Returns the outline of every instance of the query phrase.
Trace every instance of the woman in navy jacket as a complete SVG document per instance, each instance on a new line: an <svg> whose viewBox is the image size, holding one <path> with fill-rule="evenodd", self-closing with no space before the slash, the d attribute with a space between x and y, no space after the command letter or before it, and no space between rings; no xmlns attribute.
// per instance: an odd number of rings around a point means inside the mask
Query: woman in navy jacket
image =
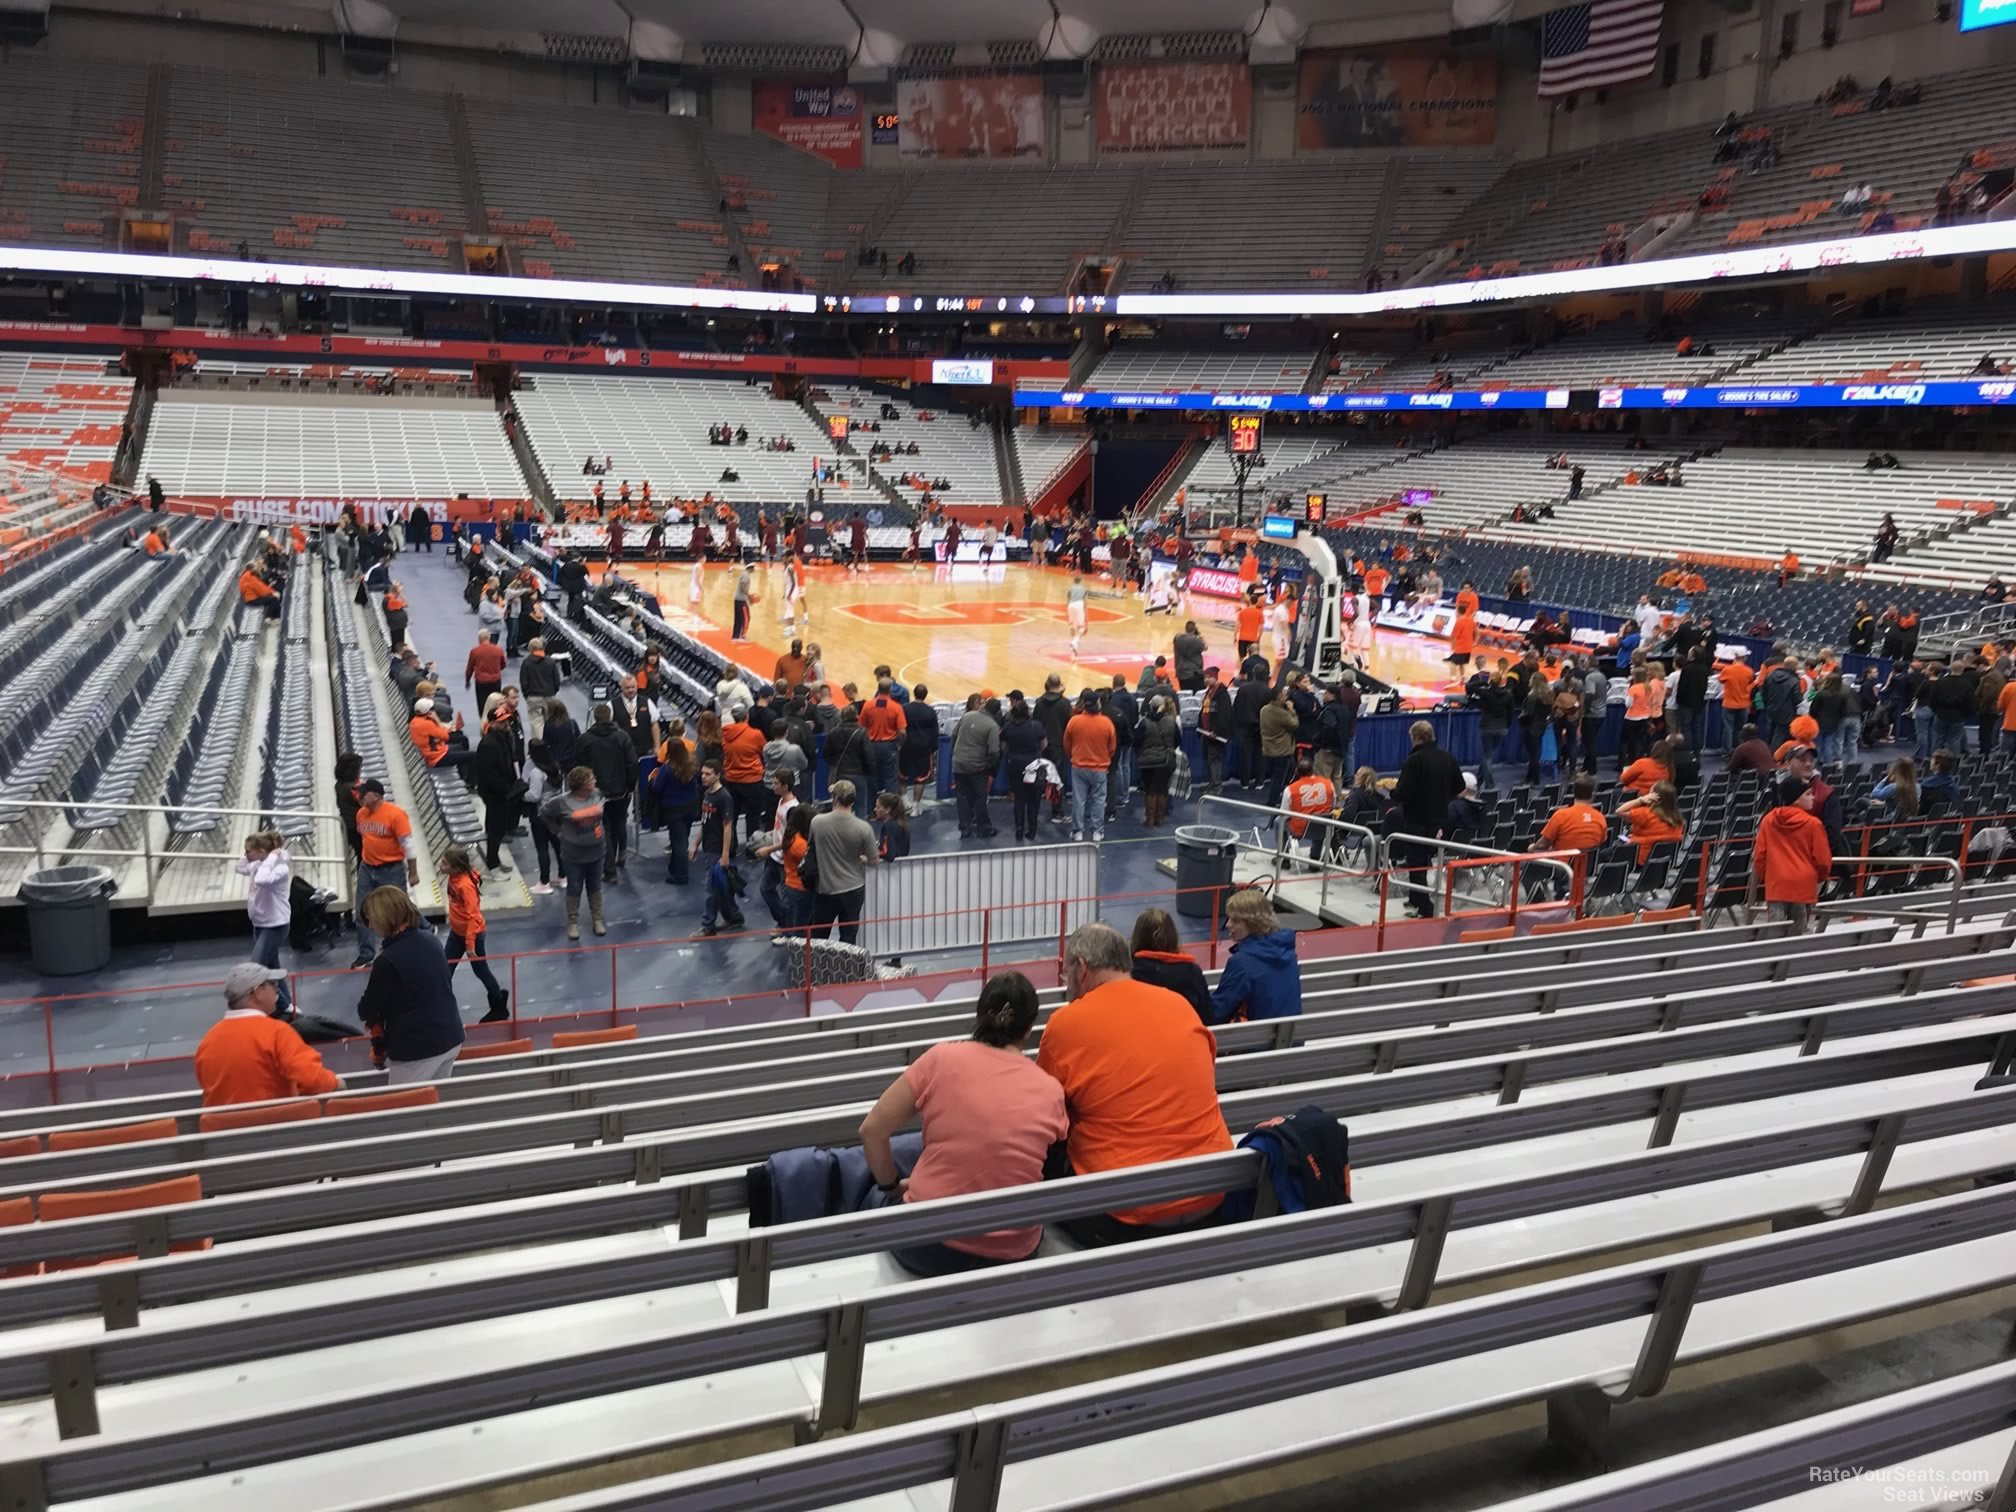
<svg viewBox="0 0 2016 1512"><path fill-rule="evenodd" d="M1217 1023L1299 1016L1301 1012L1300 970L1295 951L1294 932L1280 926L1267 895L1254 888L1233 893L1225 910L1233 945L1212 998L1212 1021Z"/></svg>
<svg viewBox="0 0 2016 1512"><path fill-rule="evenodd" d="M383 941L359 1002L359 1017L372 1036L374 1061L387 1067L389 1086L447 1079L463 1042L464 1032L442 945L431 935L407 893L397 887L380 887L367 894L359 906L362 922Z"/></svg>

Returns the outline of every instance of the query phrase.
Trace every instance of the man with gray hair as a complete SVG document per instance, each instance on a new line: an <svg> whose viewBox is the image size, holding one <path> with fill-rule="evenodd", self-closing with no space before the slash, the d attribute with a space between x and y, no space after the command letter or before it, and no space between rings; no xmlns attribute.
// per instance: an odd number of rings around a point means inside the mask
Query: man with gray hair
<svg viewBox="0 0 2016 1512"><path fill-rule="evenodd" d="M1039 1049L1038 1065L1062 1085L1072 1122L1062 1162L1054 1152L1046 1176L1086 1174L1218 1153L1232 1148L1215 1089L1215 1040L1186 999L1166 988L1133 979L1130 946L1110 925L1092 922L1074 931L1064 943L1064 979L1068 1002L1051 1015ZM1099 1247L1207 1226L1215 1219L1223 1194L1215 1193L1106 1214L1060 1220L1060 1226L1084 1247Z"/></svg>
<svg viewBox="0 0 2016 1512"><path fill-rule="evenodd" d="M879 851L873 827L855 815L856 789L852 781L841 779L830 784L830 810L812 819L810 840L817 868L813 922L816 934L830 934L830 926L837 922L842 943L856 944L865 900L866 869L879 863Z"/></svg>

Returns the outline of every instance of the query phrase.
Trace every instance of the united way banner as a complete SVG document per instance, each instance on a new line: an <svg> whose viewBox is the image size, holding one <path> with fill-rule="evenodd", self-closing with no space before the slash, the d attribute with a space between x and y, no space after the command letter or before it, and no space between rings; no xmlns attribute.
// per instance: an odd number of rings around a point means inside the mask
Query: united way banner
<svg viewBox="0 0 2016 1512"><path fill-rule="evenodd" d="M752 90L753 123L758 131L818 156L845 170L863 167L863 106L858 92L844 84L829 82L809 83L780 80L758 80Z"/></svg>
<svg viewBox="0 0 2016 1512"><path fill-rule="evenodd" d="M1439 48L1398 46L1373 49L1318 49L1303 53L1298 66L1298 149L1410 146L1486 146L1495 142L1499 78L1496 58L1455 54Z"/></svg>
<svg viewBox="0 0 2016 1512"><path fill-rule="evenodd" d="M1104 66L1099 69L1096 102L1096 145L1101 153L1243 147L1248 143L1251 112L1250 73L1242 61Z"/></svg>
<svg viewBox="0 0 2016 1512"><path fill-rule="evenodd" d="M899 154L910 159L979 158L1001 159L1041 155L1044 142L1042 80L1034 73L906 80L899 85Z"/></svg>

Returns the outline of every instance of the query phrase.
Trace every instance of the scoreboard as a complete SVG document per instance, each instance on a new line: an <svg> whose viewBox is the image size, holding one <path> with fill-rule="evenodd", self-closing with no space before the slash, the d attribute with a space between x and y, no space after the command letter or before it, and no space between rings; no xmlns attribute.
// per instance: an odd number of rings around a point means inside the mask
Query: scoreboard
<svg viewBox="0 0 2016 1512"><path fill-rule="evenodd" d="M1234 456L1258 454L1261 448L1262 434L1262 416L1252 413L1237 413L1228 417L1227 426L1228 452Z"/></svg>

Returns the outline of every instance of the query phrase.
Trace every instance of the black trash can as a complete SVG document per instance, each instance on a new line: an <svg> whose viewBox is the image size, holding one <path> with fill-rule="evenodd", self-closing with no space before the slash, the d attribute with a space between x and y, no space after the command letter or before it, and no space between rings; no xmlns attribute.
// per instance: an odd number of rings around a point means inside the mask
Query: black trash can
<svg viewBox="0 0 2016 1512"><path fill-rule="evenodd" d="M26 874L19 889L27 914L32 963L38 974L49 976L75 975L103 969L111 959L110 900L117 884L111 870L90 864L47 868Z"/></svg>
<svg viewBox="0 0 2016 1512"><path fill-rule="evenodd" d="M1218 911L1225 893L1232 885L1237 831L1217 825L1197 824L1179 827L1174 831L1177 848L1177 912L1186 917L1211 918Z"/></svg>

